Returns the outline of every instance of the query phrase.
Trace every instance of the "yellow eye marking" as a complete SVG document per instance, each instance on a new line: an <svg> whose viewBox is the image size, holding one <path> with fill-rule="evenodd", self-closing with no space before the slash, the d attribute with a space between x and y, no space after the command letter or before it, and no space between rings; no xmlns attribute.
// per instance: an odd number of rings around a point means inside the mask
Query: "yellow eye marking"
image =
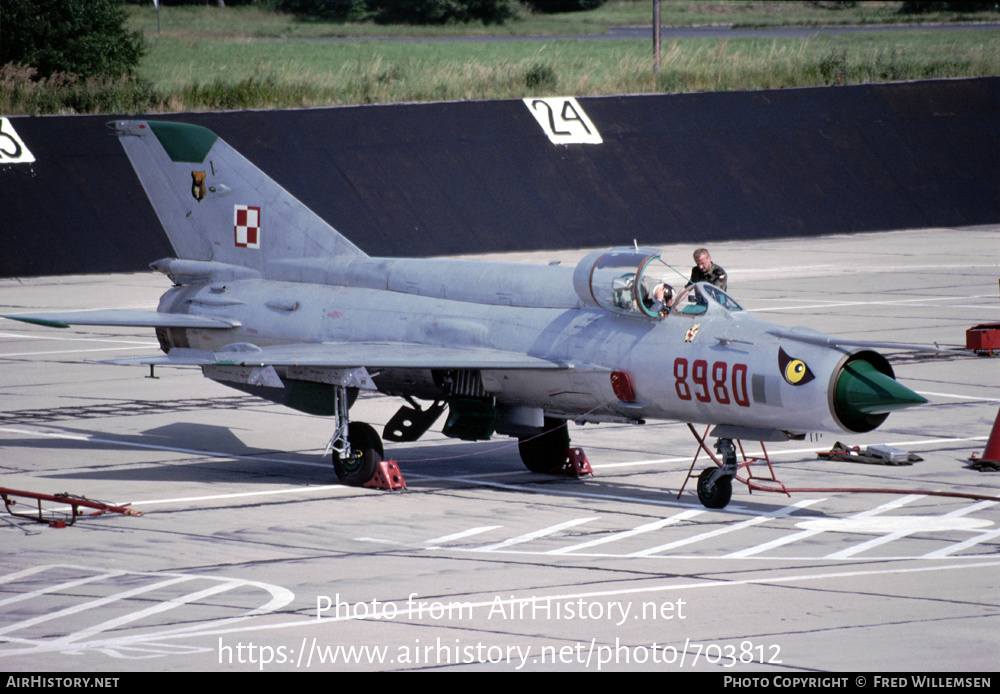
<svg viewBox="0 0 1000 694"><path fill-rule="evenodd" d="M784 379L788 384L795 386L801 386L814 380L815 376L805 362L801 359L791 357L781 348L779 348L778 360L778 364Z"/></svg>
<svg viewBox="0 0 1000 694"><path fill-rule="evenodd" d="M801 360L795 359L788 363L785 369L785 377L788 382L793 385L798 384L801 379L806 375L807 371L805 363Z"/></svg>

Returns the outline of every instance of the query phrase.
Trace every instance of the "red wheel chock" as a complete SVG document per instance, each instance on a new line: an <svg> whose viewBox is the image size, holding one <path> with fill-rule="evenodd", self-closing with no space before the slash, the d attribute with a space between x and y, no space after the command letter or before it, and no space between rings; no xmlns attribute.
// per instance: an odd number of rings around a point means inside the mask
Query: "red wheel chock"
<svg viewBox="0 0 1000 694"><path fill-rule="evenodd" d="M560 471L565 474L579 478L585 475L593 475L593 471L585 454L582 449L570 447L567 451L567 458Z"/></svg>
<svg viewBox="0 0 1000 694"><path fill-rule="evenodd" d="M364 487L390 490L406 488L406 484L396 461L380 461L373 477L362 485Z"/></svg>

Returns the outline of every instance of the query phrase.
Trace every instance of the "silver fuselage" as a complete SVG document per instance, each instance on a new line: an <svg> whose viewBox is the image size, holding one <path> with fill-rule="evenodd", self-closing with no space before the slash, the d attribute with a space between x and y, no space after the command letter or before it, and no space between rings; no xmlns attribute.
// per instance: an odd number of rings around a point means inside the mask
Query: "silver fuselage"
<svg viewBox="0 0 1000 694"><path fill-rule="evenodd" d="M659 320L586 306L573 289L571 268L471 261L366 258L347 262L314 262L289 266L290 280L238 280L174 287L164 295L159 310L232 320L241 324L229 330L170 329L166 346L216 351L235 343L251 343L262 347L281 344L356 342L497 349L566 363L567 369L553 371L481 370L482 384L498 405L538 407L548 414L583 421L634 421L664 419L707 424L729 424L795 432L843 430L831 413L827 391L850 350L795 343L796 357L808 362L817 379L801 387L790 386L777 375L776 360L780 340L768 334L769 324L743 311L730 311L713 302L700 316L671 315ZM382 393L432 399L444 396L432 369L384 369L372 372L373 382ZM612 388L611 373L628 373L635 388L632 402L622 401Z"/></svg>

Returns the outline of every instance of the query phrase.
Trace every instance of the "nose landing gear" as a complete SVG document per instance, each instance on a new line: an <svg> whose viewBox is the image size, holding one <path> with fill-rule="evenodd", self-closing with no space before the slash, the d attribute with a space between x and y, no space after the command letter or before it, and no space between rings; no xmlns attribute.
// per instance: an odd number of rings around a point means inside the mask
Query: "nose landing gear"
<svg viewBox="0 0 1000 694"><path fill-rule="evenodd" d="M719 458L707 447L705 440L708 434L708 427L701 437L692 425L688 424L689 429L698 441L699 447L677 498L680 498L687 483L693 476L693 469L702 450L716 463L715 467L706 468L697 476L697 493L699 501L708 509L724 509L731 500L733 480L746 484L749 492L756 490L783 493L790 497L786 486L776 479L766 449L761 441L762 458L748 458L744 452L742 442L731 438L718 438L714 446ZM755 477L751 470L751 464L762 460L766 463L770 477ZM745 468L746 479L738 477L739 468ZM742 458L742 463L737 457L737 446Z"/></svg>
<svg viewBox="0 0 1000 694"><path fill-rule="evenodd" d="M704 469L698 478L697 493L700 502L707 508L720 509L728 505L732 495L732 479L737 473L737 461L735 448L731 439L718 439L715 447L723 461L721 466Z"/></svg>

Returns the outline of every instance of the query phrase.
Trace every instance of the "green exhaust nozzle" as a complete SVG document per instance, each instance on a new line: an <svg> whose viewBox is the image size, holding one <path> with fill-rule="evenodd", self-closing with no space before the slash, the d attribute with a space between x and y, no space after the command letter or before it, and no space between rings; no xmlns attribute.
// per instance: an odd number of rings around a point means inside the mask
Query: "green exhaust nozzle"
<svg viewBox="0 0 1000 694"><path fill-rule="evenodd" d="M900 409L926 403L926 399L897 382L893 377L880 371L868 361L860 359L846 364L837 380L835 390L835 409L843 425L851 430L860 432L869 431L878 426L889 412Z"/></svg>

